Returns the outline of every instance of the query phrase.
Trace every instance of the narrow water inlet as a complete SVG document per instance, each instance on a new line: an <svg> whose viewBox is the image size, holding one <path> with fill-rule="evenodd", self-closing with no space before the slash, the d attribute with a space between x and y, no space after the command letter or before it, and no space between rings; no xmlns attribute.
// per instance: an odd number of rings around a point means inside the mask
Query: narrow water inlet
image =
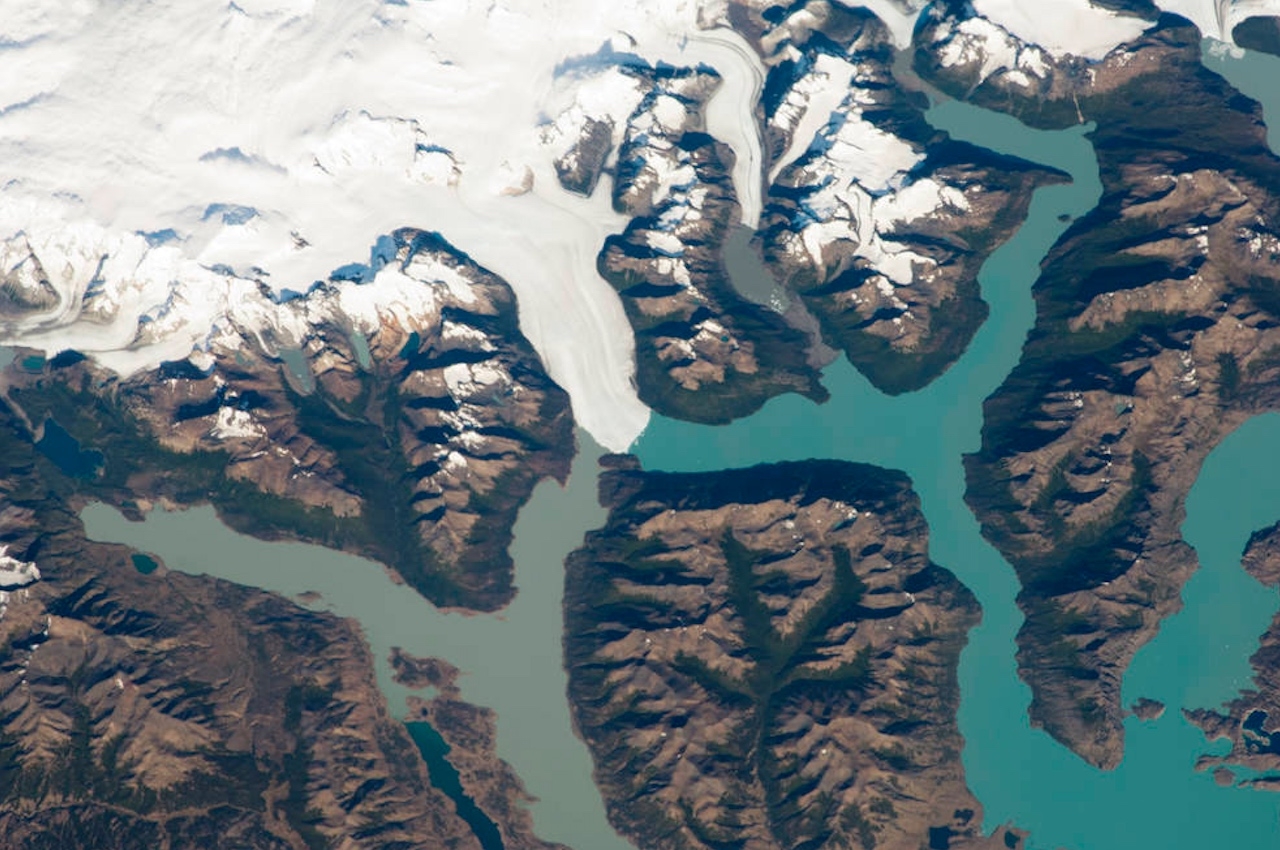
<svg viewBox="0 0 1280 850"><path fill-rule="evenodd" d="M430 723L423 721L411 721L404 724L427 765L432 784L454 801L459 816L471 827L483 850L504 850L504 844L498 828L464 791L458 770L446 759L451 747Z"/></svg>

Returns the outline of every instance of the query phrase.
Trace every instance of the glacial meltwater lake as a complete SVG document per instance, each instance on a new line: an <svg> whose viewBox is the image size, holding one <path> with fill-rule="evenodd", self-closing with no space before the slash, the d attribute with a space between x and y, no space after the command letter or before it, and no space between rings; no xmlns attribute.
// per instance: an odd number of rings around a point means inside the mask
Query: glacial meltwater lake
<svg viewBox="0 0 1280 850"><path fill-rule="evenodd" d="M930 526L932 558L955 572L978 595L985 613L962 658L960 727L966 739L964 761L971 788L985 807L988 828L1007 821L1032 831L1030 848L1088 850L1262 850L1280 845L1280 795L1215 785L1211 777L1191 770L1200 753L1221 752L1180 716L1181 707L1216 707L1249 682L1248 658L1280 599L1239 569L1239 554L1249 532L1280 517L1280 416L1255 418L1212 454L1188 501L1187 538L1201 553L1203 567L1185 588L1186 606L1138 656L1125 683L1126 702L1141 695L1166 700L1170 709L1158 722L1128 722L1126 758L1115 772L1098 772L1028 723L1029 690L1015 675L1014 636L1021 623L1014 572L984 540L963 499L962 455L978 447L982 402L1012 369L1035 314L1030 292L1041 258L1068 224L1060 216L1080 216L1092 207L1100 192L1096 161L1082 128L1056 133L1032 131L1008 117L949 102L930 111L930 121L964 139L1073 173L1075 184L1039 190L1027 224L987 263L980 278L992 314L961 361L925 390L895 398L884 397L842 359L825 372L832 399L821 407L794 396L775 399L754 416L727 427L702 427L656 417L635 449L648 469L698 470L813 457L845 458L904 470L912 476ZM607 825L585 747L571 732L561 660L562 560L605 515L595 502L596 447L584 436L567 490L545 481L520 516L513 551L519 595L500 615L465 616L438 611L370 561L302 544L260 542L231 532L206 508L171 514L156 511L145 523L129 523L112 509L97 504L82 512L90 535L158 555L169 568L217 576L293 596L312 590L324 595L316 605L360 621L377 657L379 677L395 711L409 692L391 682L386 654L396 644L415 654L439 656L462 668L462 697L498 711L498 753L513 765L539 802L532 807L538 835L583 850L627 848ZM1205 60L1231 65L1231 79L1253 97L1265 96L1280 76L1280 60Z"/></svg>
<svg viewBox="0 0 1280 850"><path fill-rule="evenodd" d="M497 753L513 767L539 802L531 807L538 836L566 844L578 850L627 850L631 847L606 822L602 801L593 783L589 753L572 731L566 696L567 679L562 666L563 557L582 543L586 531L602 526L605 514L596 501L596 470L601 450L582 432L568 487L544 480L518 518L513 547L518 593L514 602L496 616L441 612L407 586L394 584L382 566L369 560L307 544L262 541L231 531L208 506L177 512L153 511L143 523L130 522L112 507L92 504L81 513L90 539L122 543L160 558L168 568L194 574L206 574L294 597L313 591L322 597L307 605L359 621L373 651L380 683L395 714L403 714L405 697L414 692L392 682L388 655L395 645L414 655L442 657L463 670L458 683L463 699L498 712Z"/></svg>
<svg viewBox="0 0 1280 850"><path fill-rule="evenodd" d="M1029 689L1016 675L1014 638L1023 619L1014 602L1019 587L1012 569L981 537L977 522L964 503L963 454L979 448L982 402L1012 369L1035 316L1031 292L1041 258L1069 223L1058 216L1081 216L1093 206L1101 190L1094 153L1081 128L1060 132L1036 132L1012 119L948 101L930 112L929 121L962 139L1069 171L1075 184L1039 190L1026 225L987 262L979 278L992 314L960 362L923 391L889 399L841 359L823 375L833 398L819 407L793 396L773 400L753 418L720 428L705 428L656 417L635 449L647 469L700 470L810 457L844 458L904 470L912 477L931 530L931 556L973 589L984 607L984 619L962 657L960 727L965 738L964 763L970 787L984 806L988 828L1008 821L1031 831L1030 849L1129 850L1224 847L1259 850L1280 846L1280 794L1217 786L1209 774L1192 771L1198 755L1225 751L1224 741L1212 744L1180 715L1179 708L1216 707L1250 684L1249 657L1280 600L1239 568L1239 558L1250 531L1280 519L1280 416L1259 417L1232 435L1211 455L1188 501L1187 540L1202 553L1203 567L1185 588L1186 610L1167 620L1156 639L1139 653L1124 686L1126 704L1141 695L1168 701L1169 711L1158 722L1127 721L1126 758L1115 772L1096 771L1028 722ZM1248 69L1229 58L1208 60L1211 68L1230 65L1232 82L1257 99L1269 96L1280 115L1280 59L1249 54Z"/></svg>

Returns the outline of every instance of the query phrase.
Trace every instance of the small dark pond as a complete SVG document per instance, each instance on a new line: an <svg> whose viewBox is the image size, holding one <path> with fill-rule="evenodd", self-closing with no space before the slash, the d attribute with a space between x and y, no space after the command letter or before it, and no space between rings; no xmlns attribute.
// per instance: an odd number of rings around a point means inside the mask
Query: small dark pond
<svg viewBox="0 0 1280 850"><path fill-rule="evenodd" d="M430 724L425 722L406 722L406 727L426 762L431 782L454 801L459 815L472 829L484 850L505 850L498 828L463 790L458 772L446 757L451 748Z"/></svg>
<svg viewBox="0 0 1280 850"><path fill-rule="evenodd" d="M47 419L44 425L44 435L36 444L36 448L59 468L65 474L71 477L86 479L94 478L102 467L105 459L101 452L91 449L82 449L78 441L53 419Z"/></svg>
<svg viewBox="0 0 1280 850"><path fill-rule="evenodd" d="M131 555L131 560L136 570L145 575L149 575L155 572L159 565L155 559L147 555L140 553L135 553Z"/></svg>
<svg viewBox="0 0 1280 850"><path fill-rule="evenodd" d="M1244 742L1251 753L1265 753L1280 754L1280 731L1267 731L1266 726L1268 719L1268 711L1256 709L1251 711L1242 724Z"/></svg>

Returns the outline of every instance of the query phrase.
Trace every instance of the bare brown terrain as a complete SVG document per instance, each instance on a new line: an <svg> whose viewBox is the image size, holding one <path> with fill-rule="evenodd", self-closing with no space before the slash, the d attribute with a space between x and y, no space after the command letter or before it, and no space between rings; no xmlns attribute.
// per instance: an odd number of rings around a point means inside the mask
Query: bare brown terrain
<svg viewBox="0 0 1280 850"><path fill-rule="evenodd" d="M101 474L82 483L83 489L125 508L164 497L180 504L211 501L236 529L261 536L303 539L377 558L434 603L490 610L507 603L514 593L508 547L517 511L542 478L564 479L575 446L568 397L549 377L517 326L516 303L509 287L434 235L405 229L392 236L400 293L390 293L372 329L357 322L360 284L332 281L280 304L263 295L239 306L242 315L268 316L270 330L250 333L232 316L206 352L122 379L69 352L34 370L15 362L2 377L9 403L39 440L48 417L107 458Z"/></svg>
<svg viewBox="0 0 1280 850"><path fill-rule="evenodd" d="M956 721L958 654L981 614L971 593L927 556L927 530L906 476L870 466L817 461L699 474L644 473L629 458L614 458L600 485L610 519L567 562L565 640L573 715L592 752L612 823L642 848L896 848L997 846L997 838L980 835L980 806L965 786Z"/></svg>
<svg viewBox="0 0 1280 850"><path fill-rule="evenodd" d="M374 678L371 657L354 623L307 610L282 598L215 579L159 570L146 576L136 570L127 547L87 542L64 483L24 436L21 425L8 412L1 414L0 536L8 557L36 565L40 579L4 592L0 611L0 829L5 847L68 850L76 848L269 848L275 850L436 847L475 850L479 845L448 799L433 787L403 725L391 717Z"/></svg>
<svg viewBox="0 0 1280 850"><path fill-rule="evenodd" d="M1031 718L1093 765L1117 766L1124 752L1120 680L1135 652L1153 636L1163 618L1179 609L1181 588L1198 563L1180 534L1185 499L1207 454L1251 415L1280 408L1280 300L1280 230L1280 161L1268 150L1259 107L1200 64L1200 33L1179 19L1167 18L1141 38L1079 75L1057 68L1056 87L1029 94L993 77L965 93L981 104L1006 109L1039 126L1062 126L1083 116L1098 123L1090 136L1098 155L1103 194L1095 210L1072 225L1048 255L1034 289L1038 315L1015 371L986 403L982 448L967 459L969 501L983 524L984 533L1014 565L1024 586L1018 601L1027 618L1018 638L1020 672L1032 687ZM954 90L957 70L935 81Z"/></svg>

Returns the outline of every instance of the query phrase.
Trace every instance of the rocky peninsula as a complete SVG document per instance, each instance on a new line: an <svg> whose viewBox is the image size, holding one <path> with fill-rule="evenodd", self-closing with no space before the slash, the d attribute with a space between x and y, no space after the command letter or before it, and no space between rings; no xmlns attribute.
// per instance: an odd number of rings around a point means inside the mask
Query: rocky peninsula
<svg viewBox="0 0 1280 850"><path fill-rule="evenodd" d="M1035 86L981 64L982 44L1034 50L977 25L960 4L940 4L920 32L916 67L940 87L1049 129L1091 120L1104 192L1095 210L1073 223L1046 258L1033 289L1038 314L1017 367L986 403L981 449L966 458L968 498L988 537L1014 566L1023 585L1018 601L1027 619L1018 636L1020 672L1032 687L1031 719L1095 766L1115 767L1124 752L1120 681L1134 653L1154 635L1162 619L1180 608L1180 589L1198 564L1180 534L1185 499L1208 452L1248 417L1280 407L1280 304L1274 294L1280 282L1280 162L1267 147L1260 107L1200 64L1201 34L1180 17L1162 16L1144 35L1093 63L1046 59ZM927 57L950 56L950 63L929 64Z"/></svg>
<svg viewBox="0 0 1280 850"><path fill-rule="evenodd" d="M928 560L925 522L906 476L870 466L831 461L807 461L709 473L672 474L641 471L633 457L611 456L599 486L610 517L567 562L565 644L574 719L591 749L612 823L642 848L787 848L824 846L897 848L997 846L997 837L982 837L980 806L965 786L955 714L959 695L955 668L968 631L980 620L978 603L951 573ZM1017 835L1000 831L1000 844L1018 846Z"/></svg>

